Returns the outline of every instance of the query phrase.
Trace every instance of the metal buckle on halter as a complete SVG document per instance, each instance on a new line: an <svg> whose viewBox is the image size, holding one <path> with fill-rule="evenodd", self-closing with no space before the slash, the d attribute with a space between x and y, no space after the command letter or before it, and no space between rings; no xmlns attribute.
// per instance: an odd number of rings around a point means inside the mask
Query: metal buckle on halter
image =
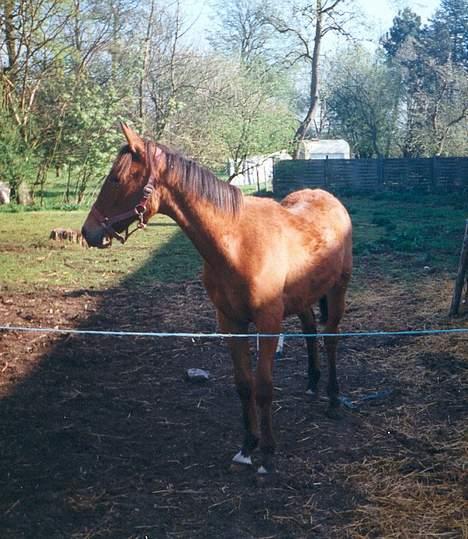
<svg viewBox="0 0 468 539"><path fill-rule="evenodd" d="M110 235L111 239L112 237L116 239L123 245L126 241L128 237L128 227L125 232L126 232L125 237L124 237L113 228L112 224L108 223L110 221L108 217L104 217L103 221L100 223L104 230Z"/></svg>
<svg viewBox="0 0 468 539"><path fill-rule="evenodd" d="M138 204L135 208L135 213L137 214L139 222L138 221L137 227L138 229L142 229L146 228L147 225L144 221L144 214L146 211L146 206L143 204Z"/></svg>

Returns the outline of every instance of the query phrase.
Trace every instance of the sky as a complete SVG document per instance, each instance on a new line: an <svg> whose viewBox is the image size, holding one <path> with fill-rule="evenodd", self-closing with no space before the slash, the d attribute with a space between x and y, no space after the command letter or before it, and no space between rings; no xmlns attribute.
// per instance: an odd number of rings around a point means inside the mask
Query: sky
<svg viewBox="0 0 468 539"><path fill-rule="evenodd" d="M439 0L416 0L411 1L399 0L359 0L365 15L369 17L369 21L375 27L376 40L392 26L393 19L397 14L399 10L409 6L415 12L420 15L424 22L433 15L435 11L440 4Z"/></svg>
<svg viewBox="0 0 468 539"><path fill-rule="evenodd" d="M422 17L423 21L427 20L435 11L440 4L440 0L358 0L365 17L369 25L369 34L364 37L377 43L379 38L391 27L393 19L399 10L405 7L409 7ZM182 4L186 8L187 22L192 23L190 34L190 39L194 45L202 48L206 48L206 31L209 27L212 16L211 10L209 4L206 0L182 0Z"/></svg>

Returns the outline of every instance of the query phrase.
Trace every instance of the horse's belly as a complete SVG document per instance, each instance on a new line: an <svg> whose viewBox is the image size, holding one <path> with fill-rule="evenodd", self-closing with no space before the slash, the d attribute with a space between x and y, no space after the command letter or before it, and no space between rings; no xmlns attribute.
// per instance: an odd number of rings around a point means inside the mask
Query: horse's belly
<svg viewBox="0 0 468 539"><path fill-rule="evenodd" d="M322 296L326 294L327 290L331 287L325 285L324 286L312 287L306 287L295 290L293 289L285 290L283 295L284 311L286 317L294 314L299 314L307 311L313 304L317 303Z"/></svg>
<svg viewBox="0 0 468 539"><path fill-rule="evenodd" d="M285 312L285 316L305 312L332 288L340 279L342 272L342 257L336 257L324 258L321 263L313 264L311 269L297 268L289 273L284 287L283 296L283 300Z"/></svg>

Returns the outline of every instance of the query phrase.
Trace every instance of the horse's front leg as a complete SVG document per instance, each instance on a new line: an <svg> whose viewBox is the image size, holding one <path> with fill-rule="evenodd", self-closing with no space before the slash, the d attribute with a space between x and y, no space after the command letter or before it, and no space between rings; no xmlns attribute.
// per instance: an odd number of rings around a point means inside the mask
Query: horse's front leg
<svg viewBox="0 0 468 539"><path fill-rule="evenodd" d="M260 415L260 426L261 428L260 447L262 455L262 463L258 470L259 477L270 473L274 471L274 466L273 459L276 446L273 434L272 420L273 374L273 368L275 353L278 341L278 337L261 337L259 340L259 354L256 373L256 400ZM277 334L281 331L282 312L275 315L269 312L262 316L258 316L255 321L258 333Z"/></svg>
<svg viewBox="0 0 468 539"><path fill-rule="evenodd" d="M252 465L251 455L252 451L257 447L259 438L258 434L257 419L255 401L255 392L248 339L232 337L229 342L234 368L234 377L237 391L241 401L243 422L245 430L245 435L243 444L241 449L233 458L233 469L239 469L246 465ZM248 324L244 324L233 321L227 318L220 312L218 312L218 319L222 331L228 333L247 333L248 329Z"/></svg>

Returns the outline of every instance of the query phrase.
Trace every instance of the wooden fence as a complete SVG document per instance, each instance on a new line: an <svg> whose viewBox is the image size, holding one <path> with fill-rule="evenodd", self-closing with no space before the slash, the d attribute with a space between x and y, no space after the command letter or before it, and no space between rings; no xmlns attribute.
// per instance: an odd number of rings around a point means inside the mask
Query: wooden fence
<svg viewBox="0 0 468 539"><path fill-rule="evenodd" d="M428 158L355 159L297 160L280 161L275 164L273 178L273 190L276 197L283 197L293 191L308 187L322 187L332 192L372 192L390 190L407 190L423 192L461 192L468 189L468 157L440 158Z"/></svg>

